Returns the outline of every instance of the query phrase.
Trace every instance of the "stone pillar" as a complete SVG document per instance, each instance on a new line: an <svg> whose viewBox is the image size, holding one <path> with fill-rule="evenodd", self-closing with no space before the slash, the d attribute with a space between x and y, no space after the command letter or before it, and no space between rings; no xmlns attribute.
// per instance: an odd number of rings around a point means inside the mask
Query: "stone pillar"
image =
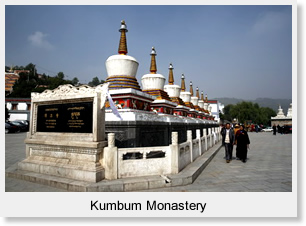
<svg viewBox="0 0 306 226"><path fill-rule="evenodd" d="M171 155L171 173L173 174L177 174L179 171L179 153L178 136L178 132L172 132L171 141L172 139L172 144L170 145Z"/></svg>
<svg viewBox="0 0 306 226"><path fill-rule="evenodd" d="M108 147L112 148L115 147L115 133L109 133L108 136Z"/></svg>
<svg viewBox="0 0 306 226"><path fill-rule="evenodd" d="M208 131L209 143L209 147L210 149L213 145L212 146L213 142L212 132L212 128L209 128Z"/></svg>
<svg viewBox="0 0 306 226"><path fill-rule="evenodd" d="M187 141L192 141L192 130L187 130Z"/></svg>
<svg viewBox="0 0 306 226"><path fill-rule="evenodd" d="M196 138L198 139L199 149L199 156L201 156L202 152L202 147L201 138L200 129L197 129L196 132Z"/></svg>
<svg viewBox="0 0 306 226"><path fill-rule="evenodd" d="M193 162L193 149L192 134L192 130L187 130L187 142L191 143L190 144L190 152L191 162Z"/></svg>
<svg viewBox="0 0 306 226"><path fill-rule="evenodd" d="M205 151L209 150L208 149L207 140L207 131L205 127L203 130L204 141L205 143L204 148L205 146Z"/></svg>
<svg viewBox="0 0 306 226"><path fill-rule="evenodd" d="M108 146L104 148L104 159L105 175L105 179L111 180L118 179L118 150L116 146L115 148L115 133L109 133L108 136Z"/></svg>
<svg viewBox="0 0 306 226"><path fill-rule="evenodd" d="M200 129L197 129L196 132L196 138L199 139L200 139L200 135L201 137L200 133Z"/></svg>
<svg viewBox="0 0 306 226"><path fill-rule="evenodd" d="M178 132L172 132L172 138L171 136L172 141L172 145L178 145Z"/></svg>
<svg viewBox="0 0 306 226"><path fill-rule="evenodd" d="M212 127L212 146L214 146L216 142L215 128L216 127Z"/></svg>

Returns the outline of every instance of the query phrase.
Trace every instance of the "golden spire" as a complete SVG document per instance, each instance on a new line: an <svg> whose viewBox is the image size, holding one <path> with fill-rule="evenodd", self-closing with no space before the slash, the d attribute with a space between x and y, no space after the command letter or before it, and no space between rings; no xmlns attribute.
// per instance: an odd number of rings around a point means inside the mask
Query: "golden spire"
<svg viewBox="0 0 306 226"><path fill-rule="evenodd" d="M182 74L181 81L181 92L185 92L186 89L185 84L185 79L184 74Z"/></svg>
<svg viewBox="0 0 306 226"><path fill-rule="evenodd" d="M170 63L169 70L169 77L168 81L169 85L173 85L174 84L173 69L174 69L172 63Z"/></svg>
<svg viewBox="0 0 306 226"><path fill-rule="evenodd" d="M156 65L156 61L155 56L157 55L154 47L152 47L152 50L150 56L151 54L151 63L150 70L151 74L156 74L157 69Z"/></svg>
<svg viewBox="0 0 306 226"><path fill-rule="evenodd" d="M199 99L200 98L199 93L199 88L197 86L196 91L196 97Z"/></svg>
<svg viewBox="0 0 306 226"><path fill-rule="evenodd" d="M193 85L191 80L190 85L190 91L192 97L193 95Z"/></svg>
<svg viewBox="0 0 306 226"><path fill-rule="evenodd" d="M206 93L205 98L205 103L208 103L208 98Z"/></svg>
<svg viewBox="0 0 306 226"><path fill-rule="evenodd" d="M128 52L127 47L126 36L126 32L128 32L127 27L124 20L121 21L121 26L119 30L121 33L121 35L119 45L118 53L122 55L126 55Z"/></svg>
<svg viewBox="0 0 306 226"><path fill-rule="evenodd" d="M203 91L201 91L201 100L204 101L204 98Z"/></svg>

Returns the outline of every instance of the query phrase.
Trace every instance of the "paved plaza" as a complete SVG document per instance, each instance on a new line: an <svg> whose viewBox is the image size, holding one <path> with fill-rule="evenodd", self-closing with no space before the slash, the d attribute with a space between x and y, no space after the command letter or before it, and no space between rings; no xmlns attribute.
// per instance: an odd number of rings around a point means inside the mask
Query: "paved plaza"
<svg viewBox="0 0 306 226"><path fill-rule="evenodd" d="M263 133L249 133L251 144L247 163L243 163L238 160L233 160L229 163L226 163L224 158L224 148L222 147L217 154L195 181L190 185L147 190L143 191L158 192L170 191L177 192L288 192L292 191L292 135L282 135L278 134L274 137L271 132ZM17 163L25 158L25 147L24 140L27 133L19 133L15 134L5 134L6 145L5 154L5 169ZM7 177L6 176L5 189L8 192L65 192L65 190ZM235 155L235 146L234 148L234 157Z"/></svg>

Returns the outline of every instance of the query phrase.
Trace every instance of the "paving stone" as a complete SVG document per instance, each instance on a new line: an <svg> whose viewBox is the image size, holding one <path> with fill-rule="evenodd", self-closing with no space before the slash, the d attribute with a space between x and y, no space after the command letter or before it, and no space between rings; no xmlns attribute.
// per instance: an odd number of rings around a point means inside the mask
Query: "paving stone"
<svg viewBox="0 0 306 226"><path fill-rule="evenodd" d="M162 188L149 189L153 187L160 186L165 182L157 180L157 177L122 179L114 181L105 181L89 185L85 190L90 192L105 191L131 191L135 189L144 189L139 191L162 192L292 192L292 135L283 136L279 135L275 136L269 133L249 133L251 144L251 150L248 154L248 160L246 164L238 160L233 160L227 164L224 159L224 146L220 149L205 168L193 182L197 175L196 169L202 166L198 158L191 167L186 167L186 172L171 176L172 182L171 186L167 184ZM34 179L34 173L28 173L24 175L28 181L7 177L6 175L5 186L5 191L12 192L65 192L67 190L31 182L39 181L44 184L43 178L38 178ZM16 134L5 134L6 146L5 155L5 170L13 169L15 164L25 158L25 147L24 140L27 133L20 133ZM84 191L81 186L86 187L86 184L70 183L70 189L77 191ZM64 181L60 181L60 187L65 188ZM212 155L213 149L206 153ZM22 177L19 175L14 175L18 178ZM178 186L176 185L188 184L184 186ZM234 157L236 152L234 146Z"/></svg>
<svg viewBox="0 0 306 226"><path fill-rule="evenodd" d="M248 154L248 160L245 164L238 160L233 160L229 163L226 163L224 159L224 148L221 149L205 169L193 183L192 185L186 186L181 186L172 189L179 190L189 191L222 192L288 192L292 191L292 175L291 171L292 151L292 135L282 136L273 136L269 133L249 133L251 144L251 150ZM170 191L169 187L161 189L153 189L148 191ZM234 157L236 152L234 147Z"/></svg>

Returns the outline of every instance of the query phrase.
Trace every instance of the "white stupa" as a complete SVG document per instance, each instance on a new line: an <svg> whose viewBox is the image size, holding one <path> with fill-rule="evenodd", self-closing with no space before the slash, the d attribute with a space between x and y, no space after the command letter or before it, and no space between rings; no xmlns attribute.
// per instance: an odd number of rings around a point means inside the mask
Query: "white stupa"
<svg viewBox="0 0 306 226"><path fill-rule="evenodd" d="M142 84L142 89L143 91L154 90L163 90L163 89L165 82L166 79L165 78L162 74L157 74L156 58L156 54L157 55L154 47L152 47L151 56L151 61L150 74L147 74L143 75L141 80Z"/></svg>
<svg viewBox="0 0 306 226"><path fill-rule="evenodd" d="M287 114L287 118L292 118L292 103L290 103L290 106L289 106Z"/></svg>
<svg viewBox="0 0 306 226"><path fill-rule="evenodd" d="M150 74L147 74L143 75L141 80L142 84L142 91L151 95L156 96L157 100L161 100L162 99L170 101L170 97L168 96L167 92L164 91L165 77L161 74L157 74L156 55L156 51L154 47L152 47L151 56Z"/></svg>
<svg viewBox="0 0 306 226"><path fill-rule="evenodd" d="M281 126L288 125L292 125L292 104L291 102L289 109L288 107L287 117L284 113L283 110L279 104L279 106L277 115L275 117L271 117L271 125L277 125Z"/></svg>
<svg viewBox="0 0 306 226"><path fill-rule="evenodd" d="M208 106L209 108L207 93L205 96L204 106L204 110L208 111Z"/></svg>
<svg viewBox="0 0 306 226"><path fill-rule="evenodd" d="M201 99L198 100L198 106L203 109L204 109L204 102L203 91L201 91Z"/></svg>
<svg viewBox="0 0 306 226"><path fill-rule="evenodd" d="M184 101L180 98L181 88L179 85L174 84L173 67L172 63L170 63L169 68L169 72L168 85L165 85L164 87L164 91L166 91L171 99L171 101L176 103L180 106L185 106L185 105Z"/></svg>
<svg viewBox="0 0 306 226"><path fill-rule="evenodd" d="M183 73L181 79L182 80L181 83L181 87L180 98L185 102L186 106L190 107L191 109L191 93L185 90L185 77Z"/></svg>
<svg viewBox="0 0 306 226"><path fill-rule="evenodd" d="M190 88L191 98L191 102L194 106L198 106L198 102L199 98L197 96L193 96L193 84L194 83L190 82ZM198 90L199 90L197 86L196 91L198 94Z"/></svg>
<svg viewBox="0 0 306 226"><path fill-rule="evenodd" d="M282 110L281 105L279 105L277 116L273 117L270 118L275 119L286 118L286 117L283 112L283 108Z"/></svg>
<svg viewBox="0 0 306 226"><path fill-rule="evenodd" d="M105 82L110 82L109 89L113 89L132 88L140 91L140 87L137 81L136 76L137 70L139 64L135 58L127 55L128 51L127 50L126 33L128 32L127 27L124 20L121 21L121 26L119 30L121 34L118 51L119 54L110 56L106 61L106 68L108 76Z"/></svg>

